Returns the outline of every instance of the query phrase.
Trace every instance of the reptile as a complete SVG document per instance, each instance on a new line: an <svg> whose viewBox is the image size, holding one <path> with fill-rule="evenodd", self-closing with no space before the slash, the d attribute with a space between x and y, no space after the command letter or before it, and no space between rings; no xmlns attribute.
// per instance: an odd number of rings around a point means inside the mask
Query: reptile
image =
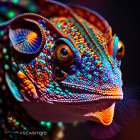
<svg viewBox="0 0 140 140"><path fill-rule="evenodd" d="M124 44L119 39L117 35L112 35L112 29L108 22L103 17L97 13L84 7L73 5L67 6L58 2L46 0L42 1L34 0L27 4L25 4L20 1L18 3L10 2L9 3L1 1L1 7L7 6L7 7L15 10L12 16L11 12L9 19L1 9L1 17L0 32L1 36L0 41L0 78L2 94L1 95L1 104L9 110L8 106L15 106L9 111L5 112L5 117L8 121L3 119L3 125L1 126L3 130L7 130L5 123L11 128L9 125L14 125L14 129L35 130L36 128L40 128L40 130L45 130L45 126L40 126L39 123L44 124L48 122L54 123L54 127L58 127L57 122L87 121L100 123L104 126L109 126L112 124L114 116L115 105L123 99L123 92L122 87L123 85L121 72L120 68L121 64L121 59L124 55ZM14 112L14 110L18 110L22 114ZM24 127L24 119L26 120L25 126L29 128ZM13 117L17 116L17 119L13 119ZM30 124L27 120L31 119ZM22 117L22 121L18 119ZM20 10L17 9L21 6ZM14 120L16 123L11 122ZM8 99L13 101L7 101Z"/></svg>

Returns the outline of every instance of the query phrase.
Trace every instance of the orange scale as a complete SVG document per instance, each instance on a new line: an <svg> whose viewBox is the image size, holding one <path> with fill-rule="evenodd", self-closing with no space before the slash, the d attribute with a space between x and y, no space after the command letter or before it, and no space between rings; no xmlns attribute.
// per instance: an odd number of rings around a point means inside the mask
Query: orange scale
<svg viewBox="0 0 140 140"><path fill-rule="evenodd" d="M44 87L46 86L43 84L41 84L42 89Z"/></svg>
<svg viewBox="0 0 140 140"><path fill-rule="evenodd" d="M31 92L34 93L35 91L35 89L31 89Z"/></svg>
<svg viewBox="0 0 140 140"><path fill-rule="evenodd" d="M40 62L36 61L36 65L40 64L38 63Z"/></svg>
<svg viewBox="0 0 140 140"><path fill-rule="evenodd" d="M50 83L50 81L48 80L45 81L48 83Z"/></svg>
<svg viewBox="0 0 140 140"><path fill-rule="evenodd" d="M31 84L29 81L25 83L24 82L25 86L29 86Z"/></svg>
<svg viewBox="0 0 140 140"><path fill-rule="evenodd" d="M30 89L34 88L33 87L32 84L28 85L29 90Z"/></svg>
<svg viewBox="0 0 140 140"><path fill-rule="evenodd" d="M43 80L48 80L48 77L46 75Z"/></svg>
<svg viewBox="0 0 140 140"><path fill-rule="evenodd" d="M20 86L24 88L24 85L20 83Z"/></svg>
<svg viewBox="0 0 140 140"><path fill-rule="evenodd" d="M83 79L83 77L79 77L79 79Z"/></svg>
<svg viewBox="0 0 140 140"><path fill-rule="evenodd" d="M21 89L21 92L25 93L25 90L23 89Z"/></svg>
<svg viewBox="0 0 140 140"><path fill-rule="evenodd" d="M28 74L30 78L31 77L34 76L30 73Z"/></svg>
<svg viewBox="0 0 140 140"><path fill-rule="evenodd" d="M31 91L27 91L28 94L31 94Z"/></svg>
<svg viewBox="0 0 140 140"><path fill-rule="evenodd" d="M59 95L55 96L59 99L62 97Z"/></svg>
<svg viewBox="0 0 140 140"><path fill-rule="evenodd" d="M41 63L41 66L44 67L44 65L45 64Z"/></svg>
<svg viewBox="0 0 140 140"><path fill-rule="evenodd" d="M29 90L28 87L27 88L25 85L24 90L28 91Z"/></svg>
<svg viewBox="0 0 140 140"><path fill-rule="evenodd" d="M43 53L46 53L46 50L43 50Z"/></svg>

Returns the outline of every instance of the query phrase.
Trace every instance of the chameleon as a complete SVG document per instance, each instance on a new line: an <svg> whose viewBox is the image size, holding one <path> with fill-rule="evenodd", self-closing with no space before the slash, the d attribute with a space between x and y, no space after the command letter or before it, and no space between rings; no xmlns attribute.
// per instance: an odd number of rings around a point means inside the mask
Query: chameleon
<svg viewBox="0 0 140 140"><path fill-rule="evenodd" d="M111 125L113 121L116 104L122 100L123 100L123 93L122 86L123 86L121 70L120 69L122 56L124 56L125 48L123 43L116 34L112 36L112 29L108 22L99 14L96 12L81 6L73 5L68 5L68 6L58 2L47 0L38 1L34 0L28 6L21 1L15 3L9 2L16 11L9 14L9 20L1 9L1 17L0 32L1 36L0 41L1 46L0 47L0 82L5 84L1 84L0 86L3 91L1 96L4 102L9 95L13 102L8 104L11 106L15 103L17 110L26 114L24 118L33 119L32 123L28 124L28 125L32 131L31 124L35 127L39 127L37 122L41 121L42 125L45 122L50 122L56 124L59 122L87 121L99 123L107 127ZM9 5L5 2L1 1L0 3L2 7ZM2 95L6 90L12 94ZM14 112L9 112L7 116ZM19 11L17 7L21 7ZM12 121L11 117L8 118ZM115 134L110 135L110 137Z"/></svg>

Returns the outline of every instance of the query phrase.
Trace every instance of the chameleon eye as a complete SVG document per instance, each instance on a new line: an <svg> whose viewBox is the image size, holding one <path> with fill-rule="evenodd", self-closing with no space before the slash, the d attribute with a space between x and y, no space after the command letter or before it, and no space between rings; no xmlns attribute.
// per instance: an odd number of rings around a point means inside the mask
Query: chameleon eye
<svg viewBox="0 0 140 140"><path fill-rule="evenodd" d="M61 81L65 79L66 78L68 74L62 70L58 67L55 67L54 74L54 75L56 79Z"/></svg>
<svg viewBox="0 0 140 140"><path fill-rule="evenodd" d="M33 54L38 52L44 44L45 38L44 32L42 28L36 23L35 23L32 21L28 21L22 18L17 18L16 20L11 23L9 33L9 37L12 43L14 50L23 54Z"/></svg>
<svg viewBox="0 0 140 140"><path fill-rule="evenodd" d="M119 41L118 43L117 52L116 56L117 60L121 60L121 59L124 55L125 51L125 47L123 43L121 42L123 41Z"/></svg>
<svg viewBox="0 0 140 140"><path fill-rule="evenodd" d="M66 68L70 66L71 64L72 66L72 64L75 60L74 53L71 49L67 43L60 41L59 40L56 44L55 49L55 54L54 52L55 59L57 63L57 65L62 66L60 67Z"/></svg>
<svg viewBox="0 0 140 140"><path fill-rule="evenodd" d="M64 48L63 47L60 51L60 54L64 56L67 56L68 55L68 51Z"/></svg>

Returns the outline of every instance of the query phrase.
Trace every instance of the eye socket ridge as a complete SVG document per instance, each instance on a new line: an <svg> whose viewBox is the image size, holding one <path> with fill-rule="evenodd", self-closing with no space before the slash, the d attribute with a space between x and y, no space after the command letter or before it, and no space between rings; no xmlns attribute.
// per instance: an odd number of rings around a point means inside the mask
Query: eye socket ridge
<svg viewBox="0 0 140 140"><path fill-rule="evenodd" d="M56 42L54 47L54 51L56 47L60 44L65 44L69 46L71 50L75 53L75 49L72 43L70 43L72 42L65 38L59 38Z"/></svg>

